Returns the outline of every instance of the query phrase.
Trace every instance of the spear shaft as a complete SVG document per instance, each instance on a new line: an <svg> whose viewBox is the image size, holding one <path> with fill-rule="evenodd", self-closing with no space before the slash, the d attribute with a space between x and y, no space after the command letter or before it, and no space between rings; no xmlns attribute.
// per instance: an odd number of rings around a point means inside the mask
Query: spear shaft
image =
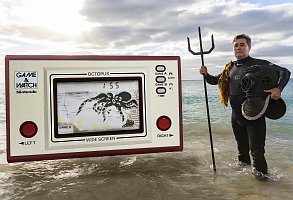
<svg viewBox="0 0 293 200"><path fill-rule="evenodd" d="M215 173L216 171L215 157L214 154L213 141L211 127L210 117L208 101L208 96L207 92L206 79L204 75L203 74L203 78L205 95L206 108L208 121L208 127L210 140L211 152L212 155L212 159L213 169ZM208 51L203 51L201 32L201 30L199 26L198 29L200 46L200 52L195 52L191 50L190 41L188 37L187 36L188 44L188 50L194 55L199 55L201 56L201 60L202 66L205 66L204 61L204 54L209 54L214 48L214 42L213 35L211 36L212 42L212 46L210 50Z"/></svg>

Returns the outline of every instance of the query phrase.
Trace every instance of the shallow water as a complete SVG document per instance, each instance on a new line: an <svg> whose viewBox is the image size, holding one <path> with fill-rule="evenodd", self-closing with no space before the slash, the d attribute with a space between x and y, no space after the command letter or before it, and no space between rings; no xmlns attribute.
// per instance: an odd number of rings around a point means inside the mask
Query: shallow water
<svg viewBox="0 0 293 200"><path fill-rule="evenodd" d="M1 89L0 110L0 199L6 200L23 199L35 200L58 199L67 199L90 200L94 199L109 200L142 200L146 199L159 200L222 199L243 199L247 200L270 199L292 199L293 177L293 142L292 127L281 125L276 122L269 122L266 149L266 154L270 175L267 182L257 181L251 173L251 168L238 166L236 158L237 157L236 144L231 131L229 120L216 116L212 113L212 125L217 172L212 170L210 147L207 126L202 113L197 113L201 110L194 107L193 102L185 96L192 93L186 92L190 85L183 85L184 110L184 152L175 152L139 155L128 155L108 157L45 161L8 164L6 160L5 127L5 116L3 100L4 96L3 89ZM224 109L220 115L229 116L229 109ZM188 112L188 106L193 108L194 115ZM291 125L291 121L283 120Z"/></svg>
<svg viewBox="0 0 293 200"><path fill-rule="evenodd" d="M234 141L222 135L215 136L215 149L217 172L212 172L208 142L205 135L195 134L185 138L186 143L184 152L107 157L49 161L9 164L1 163L0 167L1 199L103 199L107 200L122 199L211 199L291 199L293 180L292 154L285 156L283 151L289 151L289 145L281 140L268 141L268 145L275 147L268 151L268 163L271 168L271 176L268 181L264 182L257 181L251 174L251 169L238 167L235 158L235 153L227 143L234 146ZM282 150L276 147L282 145Z"/></svg>

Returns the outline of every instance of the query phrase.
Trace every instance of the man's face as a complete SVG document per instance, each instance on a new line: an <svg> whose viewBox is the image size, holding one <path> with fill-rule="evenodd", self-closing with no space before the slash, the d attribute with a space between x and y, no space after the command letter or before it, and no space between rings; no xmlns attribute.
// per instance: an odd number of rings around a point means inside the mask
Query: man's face
<svg viewBox="0 0 293 200"><path fill-rule="evenodd" d="M241 39L237 39L233 44L235 58L236 56L237 60L239 60L243 59L249 56L250 47L248 45L245 38L239 38Z"/></svg>

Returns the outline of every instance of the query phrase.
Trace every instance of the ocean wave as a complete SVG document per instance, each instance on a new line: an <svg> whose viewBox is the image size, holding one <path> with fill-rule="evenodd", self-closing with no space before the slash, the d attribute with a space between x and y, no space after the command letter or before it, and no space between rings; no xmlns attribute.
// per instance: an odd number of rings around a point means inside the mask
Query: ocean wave
<svg viewBox="0 0 293 200"><path fill-rule="evenodd" d="M184 134L197 133L204 133L204 134L209 132L208 123L206 122L193 122L191 123L184 123L183 127L184 133ZM232 130L231 126L227 123L211 123L211 129L212 133L219 134L229 134L233 131Z"/></svg>

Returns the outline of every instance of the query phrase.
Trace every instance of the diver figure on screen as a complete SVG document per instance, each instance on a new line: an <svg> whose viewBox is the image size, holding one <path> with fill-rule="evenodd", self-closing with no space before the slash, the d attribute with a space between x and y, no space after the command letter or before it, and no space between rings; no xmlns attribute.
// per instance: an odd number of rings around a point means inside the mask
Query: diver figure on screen
<svg viewBox="0 0 293 200"><path fill-rule="evenodd" d="M107 120L106 119L106 114L108 113L109 115L110 111L108 107L115 106L122 119L122 123L125 119L125 117L122 111L122 108L125 109L137 108L138 105L136 100L132 98L130 93L125 91L115 95L111 94L113 93L106 93L108 94L102 93L100 94L95 97L87 99L79 106L78 111L76 115L77 115L81 112L87 102L88 103L93 101L97 101L93 105L93 110L98 114L102 114L103 116L103 121Z"/></svg>

